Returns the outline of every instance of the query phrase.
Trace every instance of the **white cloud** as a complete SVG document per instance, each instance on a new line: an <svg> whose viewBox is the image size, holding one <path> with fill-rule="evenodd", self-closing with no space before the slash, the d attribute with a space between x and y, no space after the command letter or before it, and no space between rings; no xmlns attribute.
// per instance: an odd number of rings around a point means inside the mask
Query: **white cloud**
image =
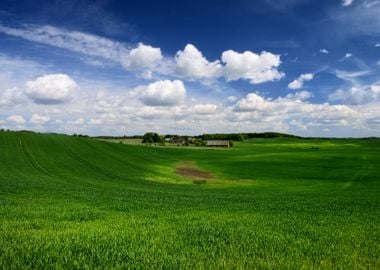
<svg viewBox="0 0 380 270"><path fill-rule="evenodd" d="M304 90L304 91L293 93L288 94L286 97L288 99L303 101L310 99L314 95L311 92L307 91Z"/></svg>
<svg viewBox="0 0 380 270"><path fill-rule="evenodd" d="M299 78L300 80L307 81L312 80L314 77L314 75L310 73L306 73L308 74L302 74Z"/></svg>
<svg viewBox="0 0 380 270"><path fill-rule="evenodd" d="M375 45L375 47L380 47L380 43L378 41Z"/></svg>
<svg viewBox="0 0 380 270"><path fill-rule="evenodd" d="M313 104L302 101L308 98L312 95L306 91L304 92L300 92L299 95L288 96L284 98L280 97L274 100L266 99L255 93L250 93L244 98L237 102L233 109L234 111L239 113L250 112L260 112L269 115L274 115L286 117L296 114L300 115L302 117L310 117L317 118L322 117L322 112L324 117L330 117L337 118L337 112L342 112L342 115L349 114L356 114L356 112L347 106L343 105L331 105L326 103L322 104Z"/></svg>
<svg viewBox="0 0 380 270"><path fill-rule="evenodd" d="M314 77L314 75L310 73L306 73L308 74L303 74L301 75L295 80L288 84L288 88L291 89L299 89L303 87L305 81L309 81L313 79Z"/></svg>
<svg viewBox="0 0 380 270"><path fill-rule="evenodd" d="M367 116L358 110L345 105L331 105L327 103L319 104L312 104L298 99L288 98L278 98L273 100L264 98L255 93L251 93L242 99L232 108L235 113L228 117L233 121L243 123L260 123L267 130L280 130L287 131L296 129L303 132L309 132L312 130L319 132L324 128L331 127L343 129L349 129L352 133L355 129L359 130L366 125L363 120Z"/></svg>
<svg viewBox="0 0 380 270"><path fill-rule="evenodd" d="M139 77L146 80L151 80L153 78L153 74L151 70L146 70L144 71L137 76Z"/></svg>
<svg viewBox="0 0 380 270"><path fill-rule="evenodd" d="M354 86L347 90L338 89L336 91L329 95L329 100L336 101L342 101L346 103L357 105L357 104L361 104L372 103L380 101L380 85L378 84L373 84L375 85L365 86Z"/></svg>
<svg viewBox="0 0 380 270"><path fill-rule="evenodd" d="M5 93L0 94L0 108L4 108L8 109L13 107L14 106L21 104L25 102L26 98L23 92L23 91L16 87L14 88L8 89L3 92Z"/></svg>
<svg viewBox="0 0 380 270"><path fill-rule="evenodd" d="M196 95L186 98L186 90L182 83L184 91L173 91L182 87L171 87L175 81L163 81L161 75L168 75L172 78L177 76L174 59L169 73L158 74L156 69L149 70L148 78L160 78L161 87L155 83L134 89L130 89L113 82L103 83L100 78L91 82L81 79L81 90L75 92L74 98L63 106L41 106L29 100L23 87L25 82L47 72L39 67L26 68L31 71L19 77L17 71L24 72L22 60L16 65L0 66L0 83L6 91L0 92L0 109L7 108L6 114L0 115L2 128L39 130L69 133L80 133L97 135L104 134L120 135L127 134L142 134L148 130L154 130L162 133L197 134L205 132L240 132L276 130L310 136L348 136L359 136L380 134L380 105L377 88L368 87L360 92L347 90L334 98L334 103L344 103L348 105L313 104L311 100L312 93L305 91L293 92L282 97L267 98L255 92L239 100L234 96L223 98L224 94L238 94L232 89L220 87L220 92L215 92L220 103L213 104L216 98L210 95L200 96ZM369 73L369 71L351 72L337 71L336 74L347 79L357 78ZM8 115L19 116L29 120L22 124L7 119ZM10 80L1 80L9 66L16 77L9 76ZM221 73L217 79L225 76L225 65L221 63ZM138 74L147 72L139 69ZM182 74L181 78L191 78ZM43 126L39 122L47 121ZM364 87L355 85L356 89ZM208 79L202 76L199 80ZM20 123L24 121L14 118ZM158 63L160 69L162 63ZM326 134L323 130L329 130Z"/></svg>
<svg viewBox="0 0 380 270"><path fill-rule="evenodd" d="M137 48L132 49L128 54L123 54L122 64L126 69L130 70L147 68L149 69L154 68L154 66L158 64L163 58L160 48L154 48L150 46L139 43L137 47Z"/></svg>
<svg viewBox="0 0 380 270"><path fill-rule="evenodd" d="M265 51L260 54L256 54L247 50L243 53L239 53L232 50L229 50L222 53L222 62L225 63L224 72L225 78L229 81L241 79L245 79L249 80L251 84L256 84L271 81L278 80L285 76L285 74L277 70L277 68L281 63L280 56Z"/></svg>
<svg viewBox="0 0 380 270"><path fill-rule="evenodd" d="M176 67L179 74L188 78L197 79L203 79L201 78L211 79L216 78L220 76L222 67L219 61L209 62L195 46L191 44L187 44L183 51L178 51L175 57Z"/></svg>
<svg viewBox="0 0 380 270"><path fill-rule="evenodd" d="M237 101L237 97L235 96L228 96L227 99L227 101L232 103L236 101Z"/></svg>
<svg viewBox="0 0 380 270"><path fill-rule="evenodd" d="M71 79L68 75L64 74L50 74L39 77L33 81L28 81L26 84L26 88L25 92L29 98L31 98L35 103L40 104L57 104L64 103L70 100L77 89L79 88L75 81Z"/></svg>
<svg viewBox="0 0 380 270"><path fill-rule="evenodd" d="M30 123L34 124L38 124L39 125L44 124L49 121L50 118L47 116L37 114L33 114L30 120Z"/></svg>
<svg viewBox="0 0 380 270"><path fill-rule="evenodd" d="M324 49L320 49L320 53L327 54L329 54L329 51L328 50L323 48Z"/></svg>
<svg viewBox="0 0 380 270"><path fill-rule="evenodd" d="M218 60L212 62L208 61L198 49L191 44L188 44L183 51L178 51L175 57L176 69L179 75L191 79L215 79L224 76L228 82L229 81L244 79L249 80L251 84L256 84L270 81L279 80L285 75L277 69L281 63L280 56L265 51L260 54L256 54L252 52L248 51L241 53L230 50L223 52L221 58L222 63Z"/></svg>
<svg viewBox="0 0 380 270"><path fill-rule="evenodd" d="M342 6L347 7L345 6L350 6L354 1L355 0L342 0Z"/></svg>
<svg viewBox="0 0 380 270"><path fill-rule="evenodd" d="M68 125L72 125L76 126L83 125L85 122L84 118L80 117L80 118L74 120L70 120L66 122Z"/></svg>
<svg viewBox="0 0 380 270"><path fill-rule="evenodd" d="M136 48L131 49L122 43L95 35L76 31L71 31L64 29L46 25L45 26L25 25L21 28L14 28L0 25L0 32L13 36L20 37L30 41L36 42L68 50L90 56L103 58L120 64L129 70L134 69L152 68L158 62L162 59L161 50L141 43L140 42ZM96 61L97 64L100 62L95 59L91 61Z"/></svg>
<svg viewBox="0 0 380 270"><path fill-rule="evenodd" d="M303 82L300 81L296 79L297 80L295 80L288 84L288 88L291 89L299 89L303 87Z"/></svg>
<svg viewBox="0 0 380 270"><path fill-rule="evenodd" d="M234 107L234 111L239 112L262 111L261 112L268 110L271 110L272 103L267 101L262 97L255 93L248 93L246 97L237 102L236 106Z"/></svg>
<svg viewBox="0 0 380 270"><path fill-rule="evenodd" d="M265 51L258 54L248 51L241 53L230 50L223 52L221 59L224 64L217 60L213 62L208 61L198 49L194 45L188 44L183 51L178 51L174 58L167 57L163 57L160 48L155 48L151 46L140 43L134 48L123 43L91 34L75 31L71 31L64 29L51 26L24 25L21 27L17 28L0 25L0 32L32 41L72 51L84 55L80 59L89 64L104 67L107 59L109 63L118 63L126 69L130 71L139 71L138 77L146 79L151 79L154 73L161 75L168 75L179 78L194 79L200 80L205 79L216 79L224 76L228 81L243 79L249 80L251 84L255 84L282 79L285 75L277 69L281 65L280 56Z"/></svg>
<svg viewBox="0 0 380 270"><path fill-rule="evenodd" d="M96 93L95 97L90 99L89 104L90 102L93 107L96 113L107 113L111 111L115 108L122 106L125 101L125 97L118 95L110 95L103 91L101 91Z"/></svg>
<svg viewBox="0 0 380 270"><path fill-rule="evenodd" d="M371 73L371 70L351 71L335 70L335 75L339 78L343 80L345 80L353 82L355 81L355 79L360 77L365 76Z"/></svg>
<svg viewBox="0 0 380 270"><path fill-rule="evenodd" d="M159 81L152 83L147 86L138 88L137 91L139 95L140 100L145 104L149 106L172 106L177 105L183 102L186 96L186 90L184 85L182 81L178 80L171 81L169 80L162 80L164 81Z"/></svg>
<svg viewBox="0 0 380 270"><path fill-rule="evenodd" d="M24 125L26 122L23 116L19 115L12 115L7 118L7 121L13 124L20 125Z"/></svg>
<svg viewBox="0 0 380 270"><path fill-rule="evenodd" d="M24 39L49 45L70 50L75 52L82 53L87 55L96 56L116 61L120 61L120 56L128 52L128 51L123 44L104 38L98 36L77 31L70 31L60 28L49 26L26 25L22 28L13 28L0 25L0 31L9 35L20 37L24 38Z"/></svg>
<svg viewBox="0 0 380 270"><path fill-rule="evenodd" d="M154 104L147 105L140 102L142 96L146 93L148 86L136 88L134 95L124 92L114 95L106 91L100 92L91 87L86 90L82 84L81 97L74 99L63 107L49 106L39 106L32 103L26 103L21 110L19 106L12 108L7 115L22 115L30 120L21 125L7 120L2 126L3 128L40 130L69 133L78 133L98 135L103 134L121 135L126 134L142 134L148 130L152 130L162 133L195 134L211 132L236 132L265 131L272 130L311 136L358 136L378 134L380 130L379 120L380 110L379 102L373 102L360 105L349 105L313 104L310 100L312 93L307 91L293 92L283 97L268 98L256 93L251 93L234 104L228 103L213 104L212 99L202 98L202 102L195 100L186 99L179 103L162 106L163 99L168 104L167 100L155 92L149 97L156 97ZM46 121L42 117L50 118L43 126L31 122ZM330 129L328 133L323 132L324 129ZM31 121L32 116L36 121ZM159 88L156 84L154 88ZM35 114L41 117L33 116Z"/></svg>
<svg viewBox="0 0 380 270"><path fill-rule="evenodd" d="M193 107L193 111L197 114L204 115L213 114L217 112L218 106L214 104L198 104Z"/></svg>
<svg viewBox="0 0 380 270"><path fill-rule="evenodd" d="M345 56L345 58L349 58L353 56L351 53L346 53Z"/></svg>
<svg viewBox="0 0 380 270"><path fill-rule="evenodd" d="M103 122L99 119L92 119L89 121L89 125L101 125L102 123Z"/></svg>

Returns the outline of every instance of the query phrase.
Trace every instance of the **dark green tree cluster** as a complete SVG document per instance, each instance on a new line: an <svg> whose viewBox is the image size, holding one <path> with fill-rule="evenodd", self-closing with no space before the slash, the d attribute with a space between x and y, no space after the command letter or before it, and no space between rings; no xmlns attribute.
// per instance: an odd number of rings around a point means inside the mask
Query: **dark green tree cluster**
<svg viewBox="0 0 380 270"><path fill-rule="evenodd" d="M242 141L248 139L248 137L246 134L242 133L235 133L233 134L204 134L200 136L203 140L220 140L237 141Z"/></svg>
<svg viewBox="0 0 380 270"><path fill-rule="evenodd" d="M141 135L135 135L129 136L125 135L123 136L95 136L92 138L103 139L141 139L144 137Z"/></svg>
<svg viewBox="0 0 380 270"><path fill-rule="evenodd" d="M281 137L286 138L299 138L296 136L282 133L272 132L266 132L262 133L242 133L222 134L205 134L198 136L204 140L221 140L238 141L242 141L247 139L256 138L277 138Z"/></svg>
<svg viewBox="0 0 380 270"><path fill-rule="evenodd" d="M142 143L161 143L163 142L163 138L157 133L151 132L149 132L144 134Z"/></svg>

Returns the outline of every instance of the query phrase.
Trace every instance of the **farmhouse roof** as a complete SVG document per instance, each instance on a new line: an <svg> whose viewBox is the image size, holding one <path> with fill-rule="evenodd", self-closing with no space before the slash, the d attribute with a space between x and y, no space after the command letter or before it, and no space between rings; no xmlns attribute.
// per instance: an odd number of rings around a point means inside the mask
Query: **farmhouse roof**
<svg viewBox="0 0 380 270"><path fill-rule="evenodd" d="M211 141L207 141L206 146L224 146L228 147L230 146L229 141L223 140L209 140Z"/></svg>

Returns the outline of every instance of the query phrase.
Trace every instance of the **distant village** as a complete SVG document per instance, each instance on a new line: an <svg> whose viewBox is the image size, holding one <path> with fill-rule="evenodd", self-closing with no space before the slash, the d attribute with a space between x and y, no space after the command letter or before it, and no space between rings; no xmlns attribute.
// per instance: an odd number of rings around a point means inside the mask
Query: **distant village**
<svg viewBox="0 0 380 270"><path fill-rule="evenodd" d="M219 147L224 148L233 147L235 141L243 141L248 139L257 138L265 138L288 137L295 137L297 136L286 134L273 132L257 133L244 133L222 134L204 134L196 136L178 135L161 135L157 133L153 132L148 132L143 135L115 137L105 136L94 137L101 140L111 141L119 143L132 144L142 144L156 146L175 146L210 147Z"/></svg>

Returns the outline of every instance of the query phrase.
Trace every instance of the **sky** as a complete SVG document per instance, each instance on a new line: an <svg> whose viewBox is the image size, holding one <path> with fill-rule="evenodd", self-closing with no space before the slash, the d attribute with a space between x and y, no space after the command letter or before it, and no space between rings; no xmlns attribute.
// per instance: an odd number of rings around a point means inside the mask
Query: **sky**
<svg viewBox="0 0 380 270"><path fill-rule="evenodd" d="M0 128L6 129L93 135L133 135L153 131L162 134L186 134L255 132L274 131L306 136L337 137L357 137L380 136L380 0L273 0L251 1L247 0L171 1L167 0L147 1L85 0L25 1L1 0L0 5Z"/></svg>

